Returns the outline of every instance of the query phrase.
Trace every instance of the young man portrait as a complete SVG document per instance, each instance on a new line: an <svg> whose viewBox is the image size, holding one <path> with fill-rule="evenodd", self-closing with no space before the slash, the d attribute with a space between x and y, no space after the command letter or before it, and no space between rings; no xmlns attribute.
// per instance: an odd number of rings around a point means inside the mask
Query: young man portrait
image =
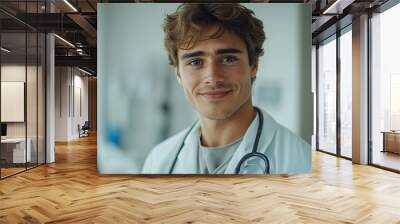
<svg viewBox="0 0 400 224"><path fill-rule="evenodd" d="M147 157L142 172L144 174L257 174L308 173L311 169L311 146L301 138L285 127L280 124L264 110L253 105L252 94L252 87L256 82L257 74L259 59L264 53L263 44L266 39L262 21L255 17L254 12L239 4L185 4L179 6L175 12L166 16L164 23L165 45L171 64L175 67L176 78L182 89L189 104L194 108L198 115L198 121L186 129L162 142L153 149Z"/></svg>

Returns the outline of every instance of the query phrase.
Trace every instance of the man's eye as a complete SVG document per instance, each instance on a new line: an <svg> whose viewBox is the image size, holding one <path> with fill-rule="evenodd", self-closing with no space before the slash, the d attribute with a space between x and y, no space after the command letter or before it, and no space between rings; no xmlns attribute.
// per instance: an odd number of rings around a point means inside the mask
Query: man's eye
<svg viewBox="0 0 400 224"><path fill-rule="evenodd" d="M193 66L197 66L202 65L202 61L198 59L195 59L190 61L189 60L188 65Z"/></svg>
<svg viewBox="0 0 400 224"><path fill-rule="evenodd" d="M224 56L222 59L222 63L225 64L231 64L237 61L237 58L233 56Z"/></svg>

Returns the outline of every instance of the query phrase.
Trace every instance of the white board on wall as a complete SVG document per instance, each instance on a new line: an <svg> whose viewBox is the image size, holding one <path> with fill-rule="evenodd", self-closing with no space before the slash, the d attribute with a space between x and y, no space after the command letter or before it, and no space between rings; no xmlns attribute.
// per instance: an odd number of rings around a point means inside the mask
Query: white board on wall
<svg viewBox="0 0 400 224"><path fill-rule="evenodd" d="M24 82L1 82L1 122L24 122Z"/></svg>

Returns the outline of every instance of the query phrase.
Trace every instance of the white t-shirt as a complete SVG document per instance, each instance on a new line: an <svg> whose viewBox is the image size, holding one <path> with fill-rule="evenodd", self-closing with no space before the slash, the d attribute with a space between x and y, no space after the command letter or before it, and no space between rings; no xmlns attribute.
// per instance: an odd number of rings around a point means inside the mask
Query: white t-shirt
<svg viewBox="0 0 400 224"><path fill-rule="evenodd" d="M231 159L234 153L239 146L242 140L242 137L229 144L219 147L206 147L201 144L201 138L200 134L198 138L199 154L199 173L212 174L224 173L228 163Z"/></svg>

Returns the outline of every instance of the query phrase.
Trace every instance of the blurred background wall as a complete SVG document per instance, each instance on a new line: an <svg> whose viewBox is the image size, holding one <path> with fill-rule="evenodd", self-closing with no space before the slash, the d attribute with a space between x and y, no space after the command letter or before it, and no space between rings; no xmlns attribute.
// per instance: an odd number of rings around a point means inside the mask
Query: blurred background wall
<svg viewBox="0 0 400 224"><path fill-rule="evenodd" d="M102 173L139 173L146 156L152 148L166 138L175 134L196 120L196 113L186 101L183 91L176 81L174 68L169 65L167 53L164 47L162 26L165 15L175 11L178 5L169 3L111 4L99 4L98 17L98 163L98 171ZM311 30L310 26L311 10L308 4L271 4L249 3L243 5L253 10L256 16L263 21L267 38L264 44L265 55L261 58L253 93L254 104L266 110L279 122L310 143L313 129L313 98L311 90Z"/></svg>

